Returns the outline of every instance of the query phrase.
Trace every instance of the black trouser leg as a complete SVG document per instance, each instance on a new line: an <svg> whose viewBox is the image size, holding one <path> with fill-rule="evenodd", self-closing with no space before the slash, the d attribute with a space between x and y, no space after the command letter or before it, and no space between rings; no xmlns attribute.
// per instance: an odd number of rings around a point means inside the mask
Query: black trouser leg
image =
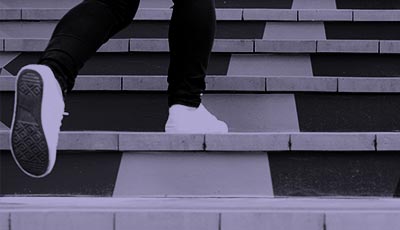
<svg viewBox="0 0 400 230"><path fill-rule="evenodd" d="M83 66L86 61L106 42L116 33L131 23L139 5L139 0L86 0L81 3L69 11L61 20L56 27L53 33L48 46L39 61L39 64L43 64L48 66L52 69L64 92L72 90L78 72Z"/></svg>
<svg viewBox="0 0 400 230"><path fill-rule="evenodd" d="M168 82L169 106L176 104L181 104L193 107L197 107L201 102L200 94L205 90L205 78L210 55L214 39L216 23L215 8L214 0L174 0L174 5L173 12L170 24L169 35L170 57L170 64L168 74Z"/></svg>

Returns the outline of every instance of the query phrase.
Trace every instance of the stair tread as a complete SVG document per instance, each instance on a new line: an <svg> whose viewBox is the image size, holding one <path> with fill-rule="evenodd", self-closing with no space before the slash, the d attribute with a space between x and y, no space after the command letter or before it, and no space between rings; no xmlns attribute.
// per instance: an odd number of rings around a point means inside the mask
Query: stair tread
<svg viewBox="0 0 400 230"><path fill-rule="evenodd" d="M348 9L266 9L258 8L254 9L242 8L217 8L217 20L238 20L285 21L400 21L400 10L360 10L356 9L352 10ZM42 6L38 5L34 8L29 8L14 6L10 8L4 8L0 10L0 20L58 20L72 7L52 6L46 5ZM138 20L170 20L172 10L164 4L160 7L156 6L148 6L139 8L135 18Z"/></svg>
<svg viewBox="0 0 400 230"><path fill-rule="evenodd" d="M400 78L394 77L390 78L360 77L351 77L295 76L223 76L207 76L206 81L206 91L209 92L227 91L260 93L265 92L326 92L351 93L396 93L400 92ZM88 75L79 75L74 86L74 91L90 91L94 90L111 91L167 91L167 76L124 76L96 75L92 76ZM0 76L0 91L15 91L15 76Z"/></svg>
<svg viewBox="0 0 400 230"><path fill-rule="evenodd" d="M299 53L305 54L320 53L346 53L395 54L400 53L400 41L362 40L330 40L324 39L320 40L306 39L270 39L266 40L258 39L220 39L216 38L213 48L213 52L236 53L290 53L294 54ZM98 52L117 52L121 53L136 52L169 52L168 39L135 38L133 39L111 39L98 50ZM43 51L46 47L48 43L48 39L36 39L6 38L0 40L4 47L0 46L0 52L34 52Z"/></svg>
<svg viewBox="0 0 400 230"><path fill-rule="evenodd" d="M237 211L239 209L243 212L350 212L399 212L400 202L398 199L385 198L348 198L344 199L300 198L205 198L193 198L189 197L169 198L106 198L62 197L4 197L0 199L0 211L5 212L3 211L40 210L86 211L100 211L104 212L111 211L139 211L143 210L154 211L180 211L184 212L197 211L206 211L210 212L223 210L225 212Z"/></svg>
<svg viewBox="0 0 400 230"><path fill-rule="evenodd" d="M143 151L291 151L381 151L391 151L400 149L400 133L396 132L343 132L339 133L315 132L290 132L248 133L208 134L169 134L161 132L140 132L84 131L64 131L60 133L58 149L63 150L98 150ZM9 149L9 130L0 130L0 135L3 139L0 143L0 149L6 150Z"/></svg>

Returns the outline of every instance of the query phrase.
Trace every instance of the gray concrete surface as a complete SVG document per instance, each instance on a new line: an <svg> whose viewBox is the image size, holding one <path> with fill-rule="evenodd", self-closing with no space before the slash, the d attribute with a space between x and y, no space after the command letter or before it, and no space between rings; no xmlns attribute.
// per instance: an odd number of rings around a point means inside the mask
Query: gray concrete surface
<svg viewBox="0 0 400 230"><path fill-rule="evenodd" d="M338 92L346 92L377 93L395 93L400 92L400 78L382 78L380 77L376 78L364 77L366 78L352 77L345 77L341 78L338 78Z"/></svg>
<svg viewBox="0 0 400 230"><path fill-rule="evenodd" d="M299 131L297 111L294 95L292 94L213 94L205 94L203 97L203 102L207 109L211 112L218 118L226 122L230 132L295 132Z"/></svg>
<svg viewBox="0 0 400 230"><path fill-rule="evenodd" d="M266 25L263 37L263 39L276 39L274 40L283 39L290 39L294 40L299 39L309 40L313 39L316 40L320 39L322 40L326 39L325 31L325 27L323 22L266 22Z"/></svg>
<svg viewBox="0 0 400 230"><path fill-rule="evenodd" d="M93 212L89 213L71 212L28 212L15 212L11 213L11 230L56 230L86 230L90 229L103 230L111 230L113 227L113 213L99 213Z"/></svg>
<svg viewBox="0 0 400 230"><path fill-rule="evenodd" d="M221 217L221 229L228 230L241 230L245 229L258 230L322 230L324 222L324 215L321 213L266 213L259 212L261 213L223 213Z"/></svg>
<svg viewBox="0 0 400 230"><path fill-rule="evenodd" d="M243 19L246 20L259 20L266 21L264 20L277 21L297 21L297 11L293 10L281 9L244 9L243 12Z"/></svg>
<svg viewBox="0 0 400 230"><path fill-rule="evenodd" d="M363 151L375 151L375 134L371 133L323 133L325 134L314 132L316 133L299 133L291 135L291 141L292 145L291 150L296 151L308 150L323 151Z"/></svg>
<svg viewBox="0 0 400 230"><path fill-rule="evenodd" d="M200 196L223 197L229 196L233 197L242 196L273 196L272 184L268 160L268 155L265 153L218 153L220 152L207 153L185 152L186 153L168 152L149 152L145 153L137 152L126 152L123 155L114 191L114 197L149 196L169 197L172 196Z"/></svg>
<svg viewBox="0 0 400 230"><path fill-rule="evenodd" d="M116 221L115 230L130 230L134 229L153 230L182 230L186 229L195 230L219 230L219 217L218 213L183 213L165 212L141 213L133 212L129 213L126 212L122 213L116 213Z"/></svg>
<svg viewBox="0 0 400 230"><path fill-rule="evenodd" d="M232 54L227 75L239 75L246 76L244 75L267 76L313 76L313 75L310 57L309 55L293 55L275 54L277 55L269 54Z"/></svg>
<svg viewBox="0 0 400 230"><path fill-rule="evenodd" d="M378 212L374 213L328 213L326 216L326 226L329 226L329 230L391 230L395 230L399 229L400 223L400 213L393 213Z"/></svg>
<svg viewBox="0 0 400 230"><path fill-rule="evenodd" d="M149 132L141 133L126 133L121 133L119 136L119 149L123 151L129 150L130 151L159 151L157 150L166 151L203 151L204 135L200 134L176 134L154 133Z"/></svg>
<svg viewBox="0 0 400 230"><path fill-rule="evenodd" d="M264 197L220 198L181 197L171 198L134 198L80 197L0 197L0 212L7 212L36 211L77 211L94 212L98 211L107 212L132 211L170 211L191 212L195 211L200 212L238 212L238 210L245 213L252 212L271 212L308 213L312 212L319 213L372 213L376 212L391 213L400 213L400 200L391 198L371 198L367 197L359 198L315 198L311 197L305 198L268 198Z"/></svg>
<svg viewBox="0 0 400 230"><path fill-rule="evenodd" d="M286 91L293 92L297 91L316 92L337 92L337 85L338 79L333 77L267 77L267 91L272 92L277 91L281 92Z"/></svg>
<svg viewBox="0 0 400 230"><path fill-rule="evenodd" d="M353 11L349 10L299 10L299 21L352 21L353 19Z"/></svg>
<svg viewBox="0 0 400 230"><path fill-rule="evenodd" d="M227 134L206 134L205 139L206 146L205 151L244 151L248 152L253 151L289 151L289 141L290 135L287 133L231 133Z"/></svg>
<svg viewBox="0 0 400 230"><path fill-rule="evenodd" d="M292 5L292 9L336 9L336 4L335 0L294 0Z"/></svg>

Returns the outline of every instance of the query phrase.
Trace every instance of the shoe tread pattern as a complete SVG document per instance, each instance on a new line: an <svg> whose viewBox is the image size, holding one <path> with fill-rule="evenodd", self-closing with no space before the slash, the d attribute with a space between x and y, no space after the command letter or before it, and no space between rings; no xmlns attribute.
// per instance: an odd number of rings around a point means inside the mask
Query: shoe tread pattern
<svg viewBox="0 0 400 230"><path fill-rule="evenodd" d="M41 122L41 107L43 92L43 81L38 73L31 71L27 71L20 74L17 85L17 105L14 125L12 133L12 146L14 155L20 166L30 174L39 176L45 173L49 165L48 152L48 147Z"/></svg>

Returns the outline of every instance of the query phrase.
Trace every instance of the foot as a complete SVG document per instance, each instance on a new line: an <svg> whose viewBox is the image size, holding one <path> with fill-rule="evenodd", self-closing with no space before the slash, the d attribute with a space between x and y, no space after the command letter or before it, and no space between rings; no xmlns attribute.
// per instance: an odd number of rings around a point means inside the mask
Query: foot
<svg viewBox="0 0 400 230"><path fill-rule="evenodd" d="M11 128L11 152L18 166L23 172L32 177L39 178L48 175L54 167L59 133L64 111L64 102L60 86L53 73L50 68L44 65L27 65L20 70L17 76L15 94L14 113Z"/></svg>
<svg viewBox="0 0 400 230"><path fill-rule="evenodd" d="M180 105L177 104L170 107L169 110L169 117L166 124L165 129L165 133L227 133L228 129L227 124L219 120L206 109L202 104L197 108Z"/></svg>

